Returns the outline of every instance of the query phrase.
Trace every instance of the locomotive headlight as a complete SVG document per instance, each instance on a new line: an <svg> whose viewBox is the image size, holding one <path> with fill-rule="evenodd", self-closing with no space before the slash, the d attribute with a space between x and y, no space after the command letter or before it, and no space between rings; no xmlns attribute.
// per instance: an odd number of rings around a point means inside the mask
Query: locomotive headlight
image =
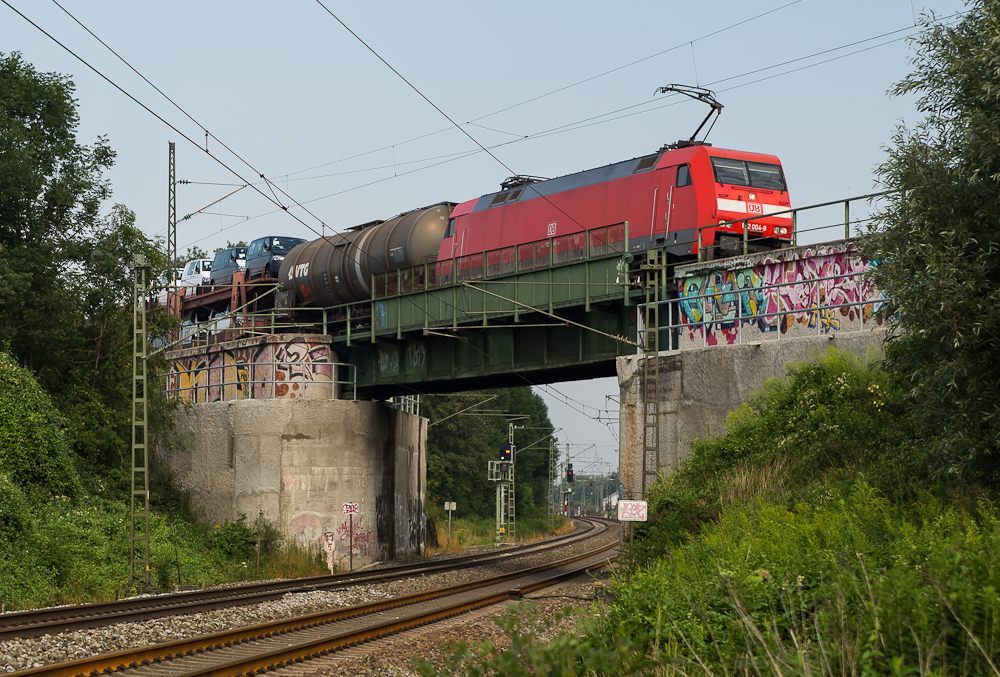
<svg viewBox="0 0 1000 677"><path fill-rule="evenodd" d="M784 227L776 226L775 229L775 234L780 235L784 235L788 233L788 228Z"/></svg>

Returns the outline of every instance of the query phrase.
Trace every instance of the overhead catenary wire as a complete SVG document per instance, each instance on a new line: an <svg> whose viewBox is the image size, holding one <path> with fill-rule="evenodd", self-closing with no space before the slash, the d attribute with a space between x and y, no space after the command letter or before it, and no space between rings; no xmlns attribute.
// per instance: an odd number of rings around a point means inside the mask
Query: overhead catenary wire
<svg viewBox="0 0 1000 677"><path fill-rule="evenodd" d="M273 203L290 216L315 234L320 235L319 232L296 215L290 212L286 206L282 205L276 196L268 196L256 186L249 184L241 174L227 164L220 158L211 153L207 146L203 148L189 136L176 127L124 89L79 55L12 5L6 0L0 0L5 5L47 37L79 61L113 87L190 143L201 150L239 179L252 188L267 200ZM83 27L96 39L110 51L121 60L128 65L126 61L115 52L88 29L80 22L73 17L76 22ZM189 115L185 111L185 115L205 131L207 140L209 132ZM230 150L231 153L253 170L252 166L247 163L235 153ZM180 109L177 104L171 101L174 106ZM61 9L68 14L70 13L60 6ZM221 146L226 147L220 140L219 142ZM265 178L263 174L259 174L261 178ZM130 66L134 72L138 73L135 69ZM52 1L59 6L57 2L54 0ZM170 99L160 92L165 98ZM318 221L323 222L313 215ZM415 393L417 391L411 388Z"/></svg>
<svg viewBox="0 0 1000 677"><path fill-rule="evenodd" d="M687 99L672 101L643 110L621 115L616 114L654 103L657 99L648 100L530 134L508 141L489 146L490 151L512 144L579 130L644 114L687 103ZM400 173L396 176L388 176L303 201L303 205L335 197L459 160L478 155L481 150L469 150L404 162L399 164L414 164L443 158L439 162ZM912 27L907 27L786 61L707 83L706 87L713 87L719 84L837 51L901 32L912 31ZM784 72L717 90L718 93L730 91L829 63L907 39L909 34L902 37ZM387 168L382 166L313 177L303 177L294 180L305 180L367 172ZM965 14L959 12L937 19L940 24ZM250 217L251 220L275 214L277 209ZM188 244L196 244L212 235L207 235ZM346 159L353 159L369 153L361 153ZM237 223L227 228L242 224Z"/></svg>
<svg viewBox="0 0 1000 677"><path fill-rule="evenodd" d="M574 82L501 108L492 112L471 119L465 124L471 124L562 92L674 51L690 43L698 42L742 26L791 6L798 4L801 0L793 1L772 9L705 34L692 40L688 40L671 47ZM409 139L368 151L286 174L288 176L312 170L386 150L392 146L402 145L423 139L452 130L454 127L450 126L432 132L428 132Z"/></svg>
<svg viewBox="0 0 1000 677"><path fill-rule="evenodd" d="M272 194L275 198L274 203L280 206L281 206L281 200L277 198L277 196L274 192L274 188L270 181L267 181L267 182L272 193ZM287 207L281 207L286 210L287 210ZM7 3L4 3L9 5L7 6L11 6ZM794 3L789 3L792 4L796 4ZM215 138L214 135L213 138ZM237 157L239 157L238 155ZM261 176L263 176L262 174ZM313 232L315 232L314 230ZM207 132L206 133L207 135ZM235 153L234 154L235 156ZM241 159L242 161L242 158Z"/></svg>

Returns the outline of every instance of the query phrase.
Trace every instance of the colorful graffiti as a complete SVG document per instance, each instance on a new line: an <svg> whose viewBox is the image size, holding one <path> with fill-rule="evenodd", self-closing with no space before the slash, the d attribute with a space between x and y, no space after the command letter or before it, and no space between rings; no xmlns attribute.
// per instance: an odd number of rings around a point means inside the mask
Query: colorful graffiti
<svg viewBox="0 0 1000 677"><path fill-rule="evenodd" d="M226 401L238 399L294 399L310 397L332 397L335 365L331 360L331 351L328 343L316 336L278 337L271 336L257 342L237 342L176 351L166 378L167 392L191 403Z"/></svg>
<svg viewBox="0 0 1000 677"><path fill-rule="evenodd" d="M797 249L794 253L763 257L760 261L743 268L713 270L703 274L683 278L678 285L678 309L681 323L685 325L681 345L726 345L785 335L828 334L835 331L855 330L881 323L875 316L885 303L869 276L863 274L871 268L852 246L841 250L833 246Z"/></svg>

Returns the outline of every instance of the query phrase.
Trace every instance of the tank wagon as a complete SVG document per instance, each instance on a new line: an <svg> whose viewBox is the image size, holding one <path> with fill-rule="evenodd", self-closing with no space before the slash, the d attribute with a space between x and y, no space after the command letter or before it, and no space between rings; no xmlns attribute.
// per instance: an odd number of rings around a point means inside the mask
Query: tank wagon
<svg viewBox="0 0 1000 677"><path fill-rule="evenodd" d="M502 273L512 269L517 248L558 237L569 249L582 248L588 231L629 224L629 253L641 259L645 250L663 247L674 262L696 258L700 247L712 256L741 252L745 227L751 251L764 251L789 245L792 235L791 203L781 163L776 156L713 147L702 142L677 142L648 155L552 179L513 177L502 184L500 191L461 203L443 202L381 221L362 224L340 234L299 245L283 261L279 275L285 291L294 290L295 306L330 306L370 298L373 275L430 263L439 282L466 278L468 269L484 263ZM717 224L756 216L752 222L726 225Z"/></svg>

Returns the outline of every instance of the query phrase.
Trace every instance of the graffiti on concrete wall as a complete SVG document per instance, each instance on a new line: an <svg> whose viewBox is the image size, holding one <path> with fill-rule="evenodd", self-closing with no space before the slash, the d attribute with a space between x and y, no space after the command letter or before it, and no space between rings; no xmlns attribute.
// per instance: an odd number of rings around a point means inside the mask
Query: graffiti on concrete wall
<svg viewBox="0 0 1000 677"><path fill-rule="evenodd" d="M844 330L856 330L882 321L875 316L884 303L872 280L864 274L870 267L853 248L822 247L814 249L806 248L794 254L769 257L751 267L729 270L718 270L681 279L678 288L680 322L686 324L683 338L698 345L721 345L793 333L827 334Z"/></svg>
<svg viewBox="0 0 1000 677"><path fill-rule="evenodd" d="M353 528L350 522L350 518L344 520L336 529L337 538L343 557L347 557L352 551L355 557L367 558L373 556L375 551L375 533L366 525L364 515L358 515L353 518Z"/></svg>
<svg viewBox="0 0 1000 677"><path fill-rule="evenodd" d="M238 399L293 399L309 397L331 397L335 366L329 345L312 336L264 341L253 345L219 344L208 346L194 354L188 354L172 359L167 377L167 389L172 394L193 403L223 401Z"/></svg>
<svg viewBox="0 0 1000 677"><path fill-rule="evenodd" d="M298 513L289 523L289 534L299 547L313 554L323 553L329 567L333 570L336 564L342 564L353 557L355 561L373 561L377 556L377 545L374 531L368 525L364 514L353 515L353 531L348 517L339 516L322 516L315 513Z"/></svg>

